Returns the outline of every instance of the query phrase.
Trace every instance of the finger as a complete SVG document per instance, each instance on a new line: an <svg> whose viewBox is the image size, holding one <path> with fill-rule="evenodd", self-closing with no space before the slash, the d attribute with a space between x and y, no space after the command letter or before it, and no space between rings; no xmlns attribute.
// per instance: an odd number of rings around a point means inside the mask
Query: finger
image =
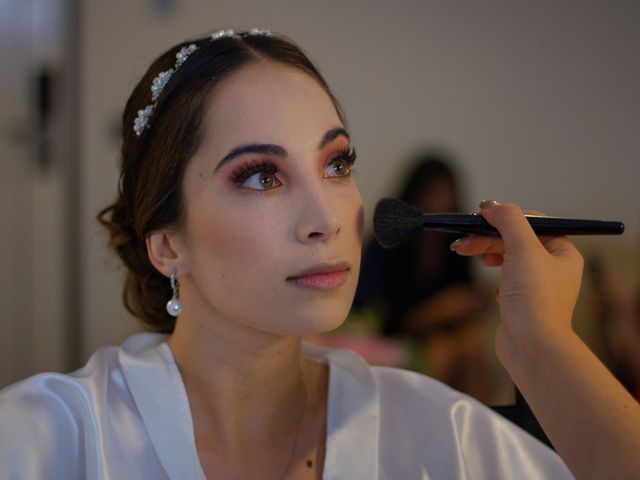
<svg viewBox="0 0 640 480"><path fill-rule="evenodd" d="M473 256L487 253L494 254L500 254L504 252L504 244L501 237L497 236L490 236L472 235L472 236L460 238L451 244L451 250L455 251L459 254L465 256ZM545 216L542 212L535 210L526 210L522 212L527 215ZM541 236L537 239L544 245L551 240L558 237L546 236ZM556 247L552 242L551 246L555 249ZM547 250L550 250L550 246Z"/></svg>
<svg viewBox="0 0 640 480"><path fill-rule="evenodd" d="M504 258L502 254L482 254L480 257L481 262L486 266L491 267L497 267L502 266Z"/></svg>
<svg viewBox="0 0 640 480"><path fill-rule="evenodd" d="M552 255L556 257L565 257L583 264L583 259L581 254L571 241L566 237L545 237L541 240L546 250Z"/></svg>
<svg viewBox="0 0 640 480"><path fill-rule="evenodd" d="M516 253L530 249L539 249L541 246L532 228L526 219L522 210L517 206L513 204L500 204L490 201L483 201L480 205L481 210L480 212L487 221L498 230L502 237L506 253Z"/></svg>
<svg viewBox="0 0 640 480"><path fill-rule="evenodd" d="M549 251L554 250L558 248L565 248L564 240L559 243L553 240L560 238L566 239L566 237L550 236L546 235L546 236L541 235L537 237L542 245L543 244ZM524 210L525 215L542 217L546 217L545 213L535 210Z"/></svg>
<svg viewBox="0 0 640 480"><path fill-rule="evenodd" d="M545 216L547 215L540 211L527 209L528 210L523 210L523 213L527 216L547 217ZM539 241L543 244L547 241L556 237L548 236L538 236Z"/></svg>
<svg viewBox="0 0 640 480"><path fill-rule="evenodd" d="M462 237L454 241L450 246L451 250L463 256L473 256L485 254L500 254L504 253L504 244L501 237L495 236L489 236L474 235L467 237ZM541 244L550 252L563 248L563 245L556 245L552 240L566 237L539 236L538 238Z"/></svg>
<svg viewBox="0 0 640 480"><path fill-rule="evenodd" d="M523 213L526 215L539 216L546 216L545 214L539 211L535 210L523 210Z"/></svg>
<svg viewBox="0 0 640 480"><path fill-rule="evenodd" d="M504 252L504 245L501 237L497 236L489 236L474 235L458 239L451 244L450 249L463 256L472 256L484 254L500 254Z"/></svg>
<svg viewBox="0 0 640 480"><path fill-rule="evenodd" d="M558 237L548 236L538 236L538 238L541 244L545 246L545 247L548 251L552 251L551 250L547 245L550 241ZM524 210L525 215L544 217L546 216L545 214L539 211L535 210ZM549 245L553 246L553 242Z"/></svg>

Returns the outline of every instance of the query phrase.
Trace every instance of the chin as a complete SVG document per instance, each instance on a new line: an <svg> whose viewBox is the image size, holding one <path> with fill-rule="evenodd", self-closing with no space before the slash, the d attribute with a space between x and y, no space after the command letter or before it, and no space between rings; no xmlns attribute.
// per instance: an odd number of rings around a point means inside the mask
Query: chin
<svg viewBox="0 0 640 480"><path fill-rule="evenodd" d="M325 318L311 324L309 328L304 332L302 332L298 335L304 336L305 335L312 335L329 332L335 330L341 326L345 321L347 317L348 312L338 318L330 319Z"/></svg>
<svg viewBox="0 0 640 480"><path fill-rule="evenodd" d="M351 305L351 301L330 305L325 304L314 307L309 307L290 312L289 316L289 320L280 333L287 335L303 336L324 333L334 330L341 326L347 318Z"/></svg>

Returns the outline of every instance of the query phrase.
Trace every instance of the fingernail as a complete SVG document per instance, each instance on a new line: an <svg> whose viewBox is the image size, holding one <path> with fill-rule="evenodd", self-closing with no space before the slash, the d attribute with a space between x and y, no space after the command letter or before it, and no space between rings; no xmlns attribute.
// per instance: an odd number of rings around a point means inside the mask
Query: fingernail
<svg viewBox="0 0 640 480"><path fill-rule="evenodd" d="M452 251L456 251L457 247L458 247L464 242L465 238L458 238L450 244L450 250Z"/></svg>
<svg viewBox="0 0 640 480"><path fill-rule="evenodd" d="M482 209L488 209L496 206L500 203L494 200L483 200L479 203L479 207Z"/></svg>

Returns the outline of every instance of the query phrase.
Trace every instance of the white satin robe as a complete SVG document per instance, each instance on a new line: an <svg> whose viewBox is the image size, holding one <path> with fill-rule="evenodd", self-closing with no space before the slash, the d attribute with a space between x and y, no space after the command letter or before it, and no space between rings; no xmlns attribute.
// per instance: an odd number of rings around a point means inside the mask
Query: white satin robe
<svg viewBox="0 0 640 480"><path fill-rule="evenodd" d="M185 388L164 335L144 333L132 336L120 347L99 348L84 368L69 375L50 373L40 374L4 389L0 394L0 479L204 479L196 451L191 416ZM323 479L328 480L483 479L555 479L572 478L557 454L528 434L474 400L420 374L391 368L371 367L357 355L346 350L324 349L304 343L303 356L330 365L326 451Z"/></svg>

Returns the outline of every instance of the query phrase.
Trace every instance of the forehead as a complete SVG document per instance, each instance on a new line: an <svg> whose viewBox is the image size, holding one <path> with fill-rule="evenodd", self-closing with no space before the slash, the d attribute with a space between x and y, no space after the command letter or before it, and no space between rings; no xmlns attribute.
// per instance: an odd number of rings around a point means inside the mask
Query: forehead
<svg viewBox="0 0 640 480"><path fill-rule="evenodd" d="M311 142L315 146L326 131L342 125L331 98L318 82L308 74L296 68L266 61L260 61L243 67L220 82L209 97L205 116L206 136L205 142L223 151L242 143L263 142L283 144L294 139L301 142Z"/></svg>

